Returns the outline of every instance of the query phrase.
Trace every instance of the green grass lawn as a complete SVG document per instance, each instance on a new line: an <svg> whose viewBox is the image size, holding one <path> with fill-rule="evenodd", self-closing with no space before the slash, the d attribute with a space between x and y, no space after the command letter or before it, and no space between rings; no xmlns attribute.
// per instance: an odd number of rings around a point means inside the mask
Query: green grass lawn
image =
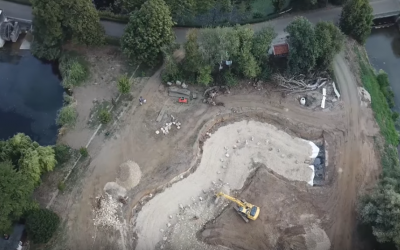
<svg viewBox="0 0 400 250"><path fill-rule="evenodd" d="M274 13L274 7L272 3L272 0L255 0L252 4L252 13L261 13L264 15L269 15ZM290 2L290 0L286 0L286 4L283 9L287 8L289 6Z"/></svg>

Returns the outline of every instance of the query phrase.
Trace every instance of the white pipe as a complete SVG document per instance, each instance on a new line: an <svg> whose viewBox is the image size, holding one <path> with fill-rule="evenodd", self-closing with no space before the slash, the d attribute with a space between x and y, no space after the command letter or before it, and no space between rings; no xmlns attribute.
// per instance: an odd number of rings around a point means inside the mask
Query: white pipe
<svg viewBox="0 0 400 250"><path fill-rule="evenodd" d="M333 86L335 94L338 99L340 98L340 94L337 89L335 83L336 82L333 82Z"/></svg>
<svg viewBox="0 0 400 250"><path fill-rule="evenodd" d="M326 98L327 97L323 96L321 104L321 108L325 109L323 108L325 108L325 104Z"/></svg>

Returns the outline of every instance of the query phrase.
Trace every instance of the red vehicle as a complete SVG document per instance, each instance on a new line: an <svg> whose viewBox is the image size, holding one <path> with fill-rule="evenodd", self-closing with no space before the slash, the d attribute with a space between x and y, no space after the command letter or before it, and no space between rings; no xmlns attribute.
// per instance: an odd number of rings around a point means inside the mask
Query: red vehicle
<svg viewBox="0 0 400 250"><path fill-rule="evenodd" d="M188 103L188 99L183 97L180 97L178 101L179 103L183 103L187 104Z"/></svg>

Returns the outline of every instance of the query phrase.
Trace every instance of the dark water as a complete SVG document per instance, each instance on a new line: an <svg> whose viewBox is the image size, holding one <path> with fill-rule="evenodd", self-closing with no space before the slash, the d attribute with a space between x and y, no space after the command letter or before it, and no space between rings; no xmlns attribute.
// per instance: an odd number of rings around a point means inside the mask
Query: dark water
<svg viewBox="0 0 400 250"><path fill-rule="evenodd" d="M48 63L42 62L34 57L27 51L12 52L10 48L0 49L0 139L7 139L20 132L27 134L41 145L48 145L55 144L57 136L57 128L55 121L57 111L62 107L63 97L63 90L60 84L60 80L55 67Z"/></svg>
<svg viewBox="0 0 400 250"><path fill-rule="evenodd" d="M366 45L367 52L369 57L372 64L377 70L382 69L387 73L390 81L390 85L395 95L395 106L394 110L398 112L400 111L400 34L399 30L397 26L392 26L392 27L380 29L375 29L367 40Z"/></svg>

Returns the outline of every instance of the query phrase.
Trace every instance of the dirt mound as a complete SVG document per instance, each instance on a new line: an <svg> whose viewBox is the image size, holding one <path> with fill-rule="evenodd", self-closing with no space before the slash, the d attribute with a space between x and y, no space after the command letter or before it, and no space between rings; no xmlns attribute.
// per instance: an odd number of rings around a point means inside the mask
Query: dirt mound
<svg viewBox="0 0 400 250"><path fill-rule="evenodd" d="M139 184L141 177L141 171L139 165L135 162L131 161L127 161L119 166L117 169L117 177L116 182L123 187L128 190L132 189L133 188Z"/></svg>
<svg viewBox="0 0 400 250"><path fill-rule="evenodd" d="M241 198L245 198L248 202L260 206L261 210L259 218L255 221L244 223L242 219L237 215L230 205L217 219L215 223L208 223L202 232L198 234L201 240L212 245L221 245L233 249L255 250L274 249L290 250L294 249L299 250L330 250L330 243L329 239L324 231L320 226L321 213L307 196L307 192L304 188L303 184L290 182L265 168L260 168L243 192L237 196Z"/></svg>

